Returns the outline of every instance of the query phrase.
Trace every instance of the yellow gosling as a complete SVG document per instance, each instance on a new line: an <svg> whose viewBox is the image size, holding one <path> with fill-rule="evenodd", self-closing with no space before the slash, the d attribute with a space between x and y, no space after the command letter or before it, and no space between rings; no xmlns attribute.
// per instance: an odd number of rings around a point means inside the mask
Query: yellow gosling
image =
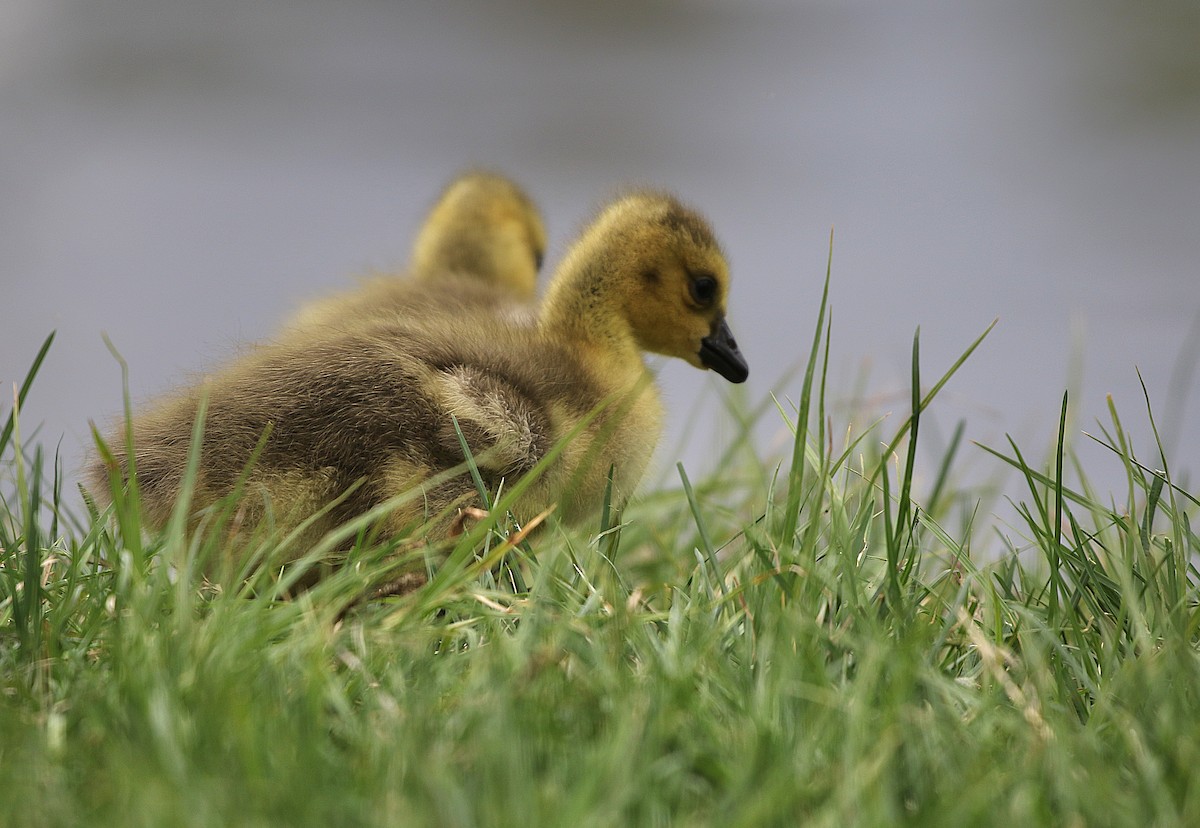
<svg viewBox="0 0 1200 828"><path fill-rule="evenodd" d="M395 315L301 341L290 339L257 349L199 384L160 400L133 418L138 481L149 521L162 524L180 492L190 434L202 394L209 402L193 505L200 510L231 491L267 428L271 431L251 472L244 505L249 520L270 511L279 525L293 525L356 485L355 490L312 527L311 538L410 489L420 488L420 496L390 513L379 528L401 534L426 519L475 502L475 487L465 470L433 485L430 477L463 464L464 456L454 425L455 418L489 488L510 487L571 433L579 432L512 510L525 522L555 503L567 520L577 522L597 511L611 467L618 504L633 492L658 441L663 413L657 390L642 357L646 351L677 357L738 383L749 371L726 323L729 268L708 224L696 213L665 193L637 192L614 201L583 231L556 271L536 324L514 323L485 309L469 308L438 326ZM90 480L97 496L108 488L108 470L95 463ZM117 475L128 478L128 462L116 437ZM445 521L431 529L436 534L447 530Z"/></svg>

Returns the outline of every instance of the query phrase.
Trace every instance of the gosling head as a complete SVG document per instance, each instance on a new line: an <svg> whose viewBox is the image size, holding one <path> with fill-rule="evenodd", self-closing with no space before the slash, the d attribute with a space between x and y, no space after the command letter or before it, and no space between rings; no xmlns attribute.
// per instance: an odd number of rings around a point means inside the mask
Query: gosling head
<svg viewBox="0 0 1200 828"><path fill-rule="evenodd" d="M495 173L472 171L459 176L444 191L426 218L415 241L410 270L419 277L425 278L448 272L463 273L509 289L520 299L531 299L535 296L537 275L542 263L547 242L544 226L536 205L514 182Z"/></svg>
<svg viewBox="0 0 1200 828"><path fill-rule="evenodd" d="M612 202L586 231L567 256L545 302L553 312L566 305L559 282L576 282L575 291L585 297L582 304L574 303L578 313L595 313L596 305L606 300L614 304L614 312L627 322L629 332L641 350L683 359L700 369L712 369L731 382L740 383L748 378L748 366L725 319L730 279L728 265L707 221L670 195L656 192L636 192Z"/></svg>

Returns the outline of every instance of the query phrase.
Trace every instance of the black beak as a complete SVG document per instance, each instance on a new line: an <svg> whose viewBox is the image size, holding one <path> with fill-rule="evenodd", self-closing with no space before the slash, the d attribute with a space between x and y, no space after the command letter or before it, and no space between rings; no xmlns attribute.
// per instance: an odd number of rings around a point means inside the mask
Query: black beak
<svg viewBox="0 0 1200 828"><path fill-rule="evenodd" d="M744 382L748 376L748 366L738 347L730 329L722 317L716 322L710 335L702 339L699 354L702 364L714 370L726 379L734 383Z"/></svg>

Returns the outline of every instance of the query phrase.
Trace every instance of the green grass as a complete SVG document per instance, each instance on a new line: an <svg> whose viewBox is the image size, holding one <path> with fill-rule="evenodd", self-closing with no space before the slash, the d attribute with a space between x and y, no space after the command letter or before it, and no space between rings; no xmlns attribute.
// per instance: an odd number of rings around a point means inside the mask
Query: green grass
<svg viewBox="0 0 1200 828"><path fill-rule="evenodd" d="M290 583L245 562L270 560L280 540L266 533L231 551L214 541L233 510L215 516L207 531L188 537L179 520L162 533L143 532L136 496L119 498L110 514L68 515L61 474L40 448L21 445L19 427L0 430L0 548L0 826L426 825L430 826L821 825L1200 825L1200 689L1197 500L1172 484L1165 457L1141 464L1114 409L1103 435L1124 466L1127 486L1115 505L1089 488L1069 449L1065 397L1058 449L1044 466L1027 460L1015 443L986 451L1023 480L1022 531L1001 535L956 478L957 436L943 458L927 462L917 450L922 417L961 359L928 384L914 339L912 407L907 422L853 430L829 419L825 403L828 327L823 303L798 401L728 402L740 432L727 448L721 475L693 481L680 466L678 484L649 493L619 517L605 502L593 533L551 526L530 542L511 549L487 520L467 534L427 586L407 596L362 603L364 589L386 576L396 552L350 526L328 549L358 537L355 561L294 600L274 600ZM783 416L796 437L790 463L757 457L749 433L762 416Z"/></svg>

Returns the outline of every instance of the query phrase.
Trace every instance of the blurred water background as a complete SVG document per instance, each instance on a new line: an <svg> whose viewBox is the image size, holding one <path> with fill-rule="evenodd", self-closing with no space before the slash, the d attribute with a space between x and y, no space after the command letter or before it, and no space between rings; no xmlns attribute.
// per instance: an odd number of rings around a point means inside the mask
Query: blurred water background
<svg viewBox="0 0 1200 828"><path fill-rule="evenodd" d="M933 381L996 316L1000 324L935 403L923 431L925 475L959 418L967 421L966 438L1001 447L1009 432L1039 461L1052 446L1063 390L1072 387L1072 434L1099 483L1121 487L1117 461L1078 435L1105 414L1111 393L1147 463L1157 466L1137 370L1141 372L1178 477L1200 470L1200 395L1192 391L1200 338L1200 12L1192 2L943 3L623 0L605 3L562 1L207 0L201 3L130 0L0 0L0 377L6 389L22 377L46 333L59 335L21 418L74 474L90 441L88 421L110 422L121 406L120 368L101 340L106 331L129 364L132 396L143 400L267 335L303 299L349 283L352 274L403 264L416 225L444 183L466 165L486 165L519 179L546 211L551 265L596 206L625 184L672 188L711 217L733 264L731 322L751 366L748 399L760 401L790 367L806 358L834 226L831 398L843 408L860 398L898 427L906 414L911 340L919 325L924 378ZM733 428L715 416L729 387L676 361L660 371L673 421L657 458L668 478L678 458L700 474ZM998 465L968 445L962 473L988 481ZM759 429L764 450L779 450L786 433L773 413Z"/></svg>

